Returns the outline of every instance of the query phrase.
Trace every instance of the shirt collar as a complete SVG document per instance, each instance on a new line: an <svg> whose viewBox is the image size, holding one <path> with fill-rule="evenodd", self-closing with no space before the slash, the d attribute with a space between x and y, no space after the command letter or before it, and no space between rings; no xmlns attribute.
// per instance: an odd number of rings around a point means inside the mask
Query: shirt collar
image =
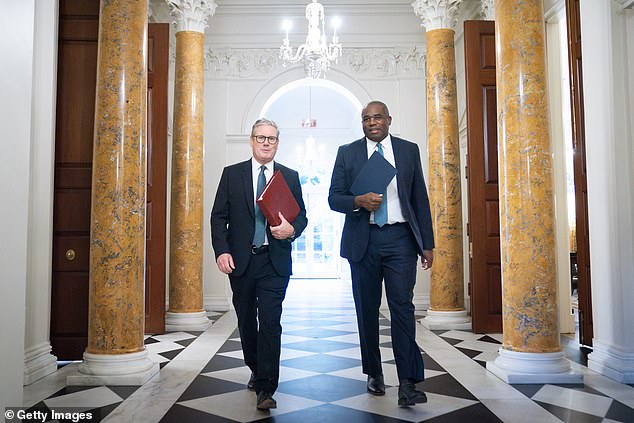
<svg viewBox="0 0 634 423"><path fill-rule="evenodd" d="M376 149L377 151L377 146L378 142L377 142L370 140L366 137L366 140L368 155L371 155ZM391 140L391 136L388 132L388 135L382 140L380 142L384 150L392 150Z"/></svg>
<svg viewBox="0 0 634 423"><path fill-rule="evenodd" d="M252 165L253 174L255 175L255 174L259 173L261 165L256 159L252 157L251 161ZM264 164L264 165L269 173L269 174L273 172L272 171L274 167L274 161L270 161L270 162Z"/></svg>

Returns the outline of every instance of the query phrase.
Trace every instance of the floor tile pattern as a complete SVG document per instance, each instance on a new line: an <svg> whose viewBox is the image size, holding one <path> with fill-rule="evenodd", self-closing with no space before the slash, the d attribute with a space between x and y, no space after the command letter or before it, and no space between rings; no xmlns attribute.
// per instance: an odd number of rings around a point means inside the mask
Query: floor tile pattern
<svg viewBox="0 0 634 423"><path fill-rule="evenodd" d="M575 370L584 373L584 385L508 385L485 370L486 362L495 359L502 340L501 334L476 334L466 331L429 331L418 324L417 337L426 366L426 380L417 386L428 394L429 403L401 409L396 405L398 384L391 345L388 314L380 322L380 343L387 391L384 397L373 397L366 392L366 377L362 374L355 314L349 281L325 280L292 280L284 305L281 367L279 388L275 395L279 408L265 412L256 410L254 393L245 388L251 371L244 365L234 312L209 314L215 324L206 332L175 332L146 337L145 342L150 358L160 364L160 375L141 387L115 386L86 387L64 386L62 378L76 370L76 362L25 389L25 405L41 409L52 407L77 407L97 413L103 421L122 422L274 422L278 423L345 422L539 422L634 422L634 388L610 380L587 369L585 356L569 337L562 342Z"/></svg>

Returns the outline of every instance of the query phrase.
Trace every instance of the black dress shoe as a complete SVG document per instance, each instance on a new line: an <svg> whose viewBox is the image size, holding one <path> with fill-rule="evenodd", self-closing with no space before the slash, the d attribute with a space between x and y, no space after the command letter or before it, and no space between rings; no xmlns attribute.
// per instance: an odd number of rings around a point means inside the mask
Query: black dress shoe
<svg viewBox="0 0 634 423"><path fill-rule="evenodd" d="M265 391L262 391L257 394L257 398L256 407L259 410L266 410L273 409L277 408L277 402L273 399L271 394Z"/></svg>
<svg viewBox="0 0 634 423"><path fill-rule="evenodd" d="M384 378L382 374L374 377L368 375L367 382L367 390L370 394L374 395L379 396L385 395L385 387Z"/></svg>
<svg viewBox="0 0 634 423"><path fill-rule="evenodd" d="M253 391L256 377L255 373L252 372L248 382L247 385L247 389Z"/></svg>
<svg viewBox="0 0 634 423"><path fill-rule="evenodd" d="M416 387L414 383L408 380L401 380L400 383L398 393L398 403L399 407L406 407L427 402L427 397L425 393L416 389Z"/></svg>

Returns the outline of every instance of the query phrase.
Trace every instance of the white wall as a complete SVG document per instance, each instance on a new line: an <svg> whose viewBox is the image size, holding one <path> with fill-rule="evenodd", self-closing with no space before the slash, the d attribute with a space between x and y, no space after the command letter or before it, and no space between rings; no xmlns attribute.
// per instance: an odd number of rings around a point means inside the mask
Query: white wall
<svg viewBox="0 0 634 423"><path fill-rule="evenodd" d="M205 75L205 156L204 160L205 236L203 279L203 302L205 308L218 310L230 308L231 293L226 276L218 272L211 246L208 220L223 167L251 157L248 139L250 128L271 95L282 86L305 76L300 66L282 67L278 54L278 49L284 35L281 24L284 18L292 18L291 43L294 48L304 39L307 25L304 12L306 2L275 1L267 5L249 4L248 11L240 1L221 5L209 22L205 35L206 70ZM411 7L411 0L395 0L387 4L370 5L365 2L355 1L325 3L327 21L334 16L344 17L340 40L344 46L344 56L329 72L327 78L343 86L353 93L362 104L374 98L387 102L394 120L390 131L420 144L425 173L427 168L425 121L424 51L425 33ZM425 308L429 303L429 276L419 272L420 283L416 286L415 299L416 307ZM327 32L330 38L331 30L328 24Z"/></svg>
<svg viewBox="0 0 634 423"><path fill-rule="evenodd" d="M207 70L205 86L205 191L205 217L209 216L221 172L223 167L249 158L251 153L248 143L248 135L252 124L259 115L266 101L280 88L286 84L304 78L303 69L299 66L284 68L278 64L270 68L257 66L257 55L268 54L268 50L246 49L239 52L228 52L230 61L235 57L245 63L255 65L231 68L212 68ZM335 66L328 74L327 79L348 89L363 105L372 99L379 99L387 103L393 118L391 133L418 143L420 147L424 171L427 175L428 165L425 126L425 92L423 64L419 62L417 66L410 69L404 69L401 63L384 72L371 71L394 58L394 52L366 50L367 58L374 60L369 65L370 70L360 75L345 63ZM204 304L206 308L219 309L229 309L231 295L226 276L218 271L211 246L209 225L205 227ZM415 292L415 302L418 308L426 308L429 303L429 272L419 272L419 280ZM341 144L352 141L352 139L342 139ZM421 30L421 40L425 36ZM217 47L214 52L222 50Z"/></svg>
<svg viewBox="0 0 634 423"><path fill-rule="evenodd" d="M31 121L33 86L34 15L35 0L4 1L0 15L0 54L3 59L0 68L0 90L5 100L0 102L0 116L2 132L2 154L0 160L0 197L1 201L0 216L2 223L0 227L0 267L2 274L0 281L0 337L1 341L0 380L0 407L21 405L24 356L25 324L25 297L27 274L27 242L29 230L29 219L30 170L32 149L31 142Z"/></svg>
<svg viewBox="0 0 634 423"><path fill-rule="evenodd" d="M252 124L258 116L264 104L273 93L287 83L304 77L302 68L296 67L288 70L279 70L268 78L219 80L209 74L205 84L205 214L209 216L222 170L224 166L249 158L251 153L248 143L248 135ZM343 86L352 92L362 104L372 99L381 99L388 104L393 120L391 132L396 135L404 137L419 144L425 172L427 168L425 121L424 75L422 71L414 78L360 79L336 68L328 74L328 79ZM231 292L228 286L227 277L219 272L215 264L210 242L206 242L204 256L210 258L205 260L204 271L204 303L206 308L225 309L229 307ZM415 299L418 306L425 307L429 302L429 273L419 272L419 283L416 288ZM209 224L205 226L205 239L210 240ZM341 140L341 144L352 141L352 139Z"/></svg>

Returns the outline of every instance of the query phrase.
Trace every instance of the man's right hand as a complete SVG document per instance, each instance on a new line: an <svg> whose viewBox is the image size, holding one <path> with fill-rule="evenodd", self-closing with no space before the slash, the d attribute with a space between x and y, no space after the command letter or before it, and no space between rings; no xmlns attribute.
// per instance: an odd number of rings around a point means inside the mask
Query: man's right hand
<svg viewBox="0 0 634 423"><path fill-rule="evenodd" d="M232 255L228 253L224 253L217 257L217 265L220 271L226 274L230 274L235 268L235 266L233 260Z"/></svg>
<svg viewBox="0 0 634 423"><path fill-rule="evenodd" d="M381 204L383 199L383 195L371 192L360 196L355 197L354 203L356 207L362 207L371 212L375 211L379 208Z"/></svg>

